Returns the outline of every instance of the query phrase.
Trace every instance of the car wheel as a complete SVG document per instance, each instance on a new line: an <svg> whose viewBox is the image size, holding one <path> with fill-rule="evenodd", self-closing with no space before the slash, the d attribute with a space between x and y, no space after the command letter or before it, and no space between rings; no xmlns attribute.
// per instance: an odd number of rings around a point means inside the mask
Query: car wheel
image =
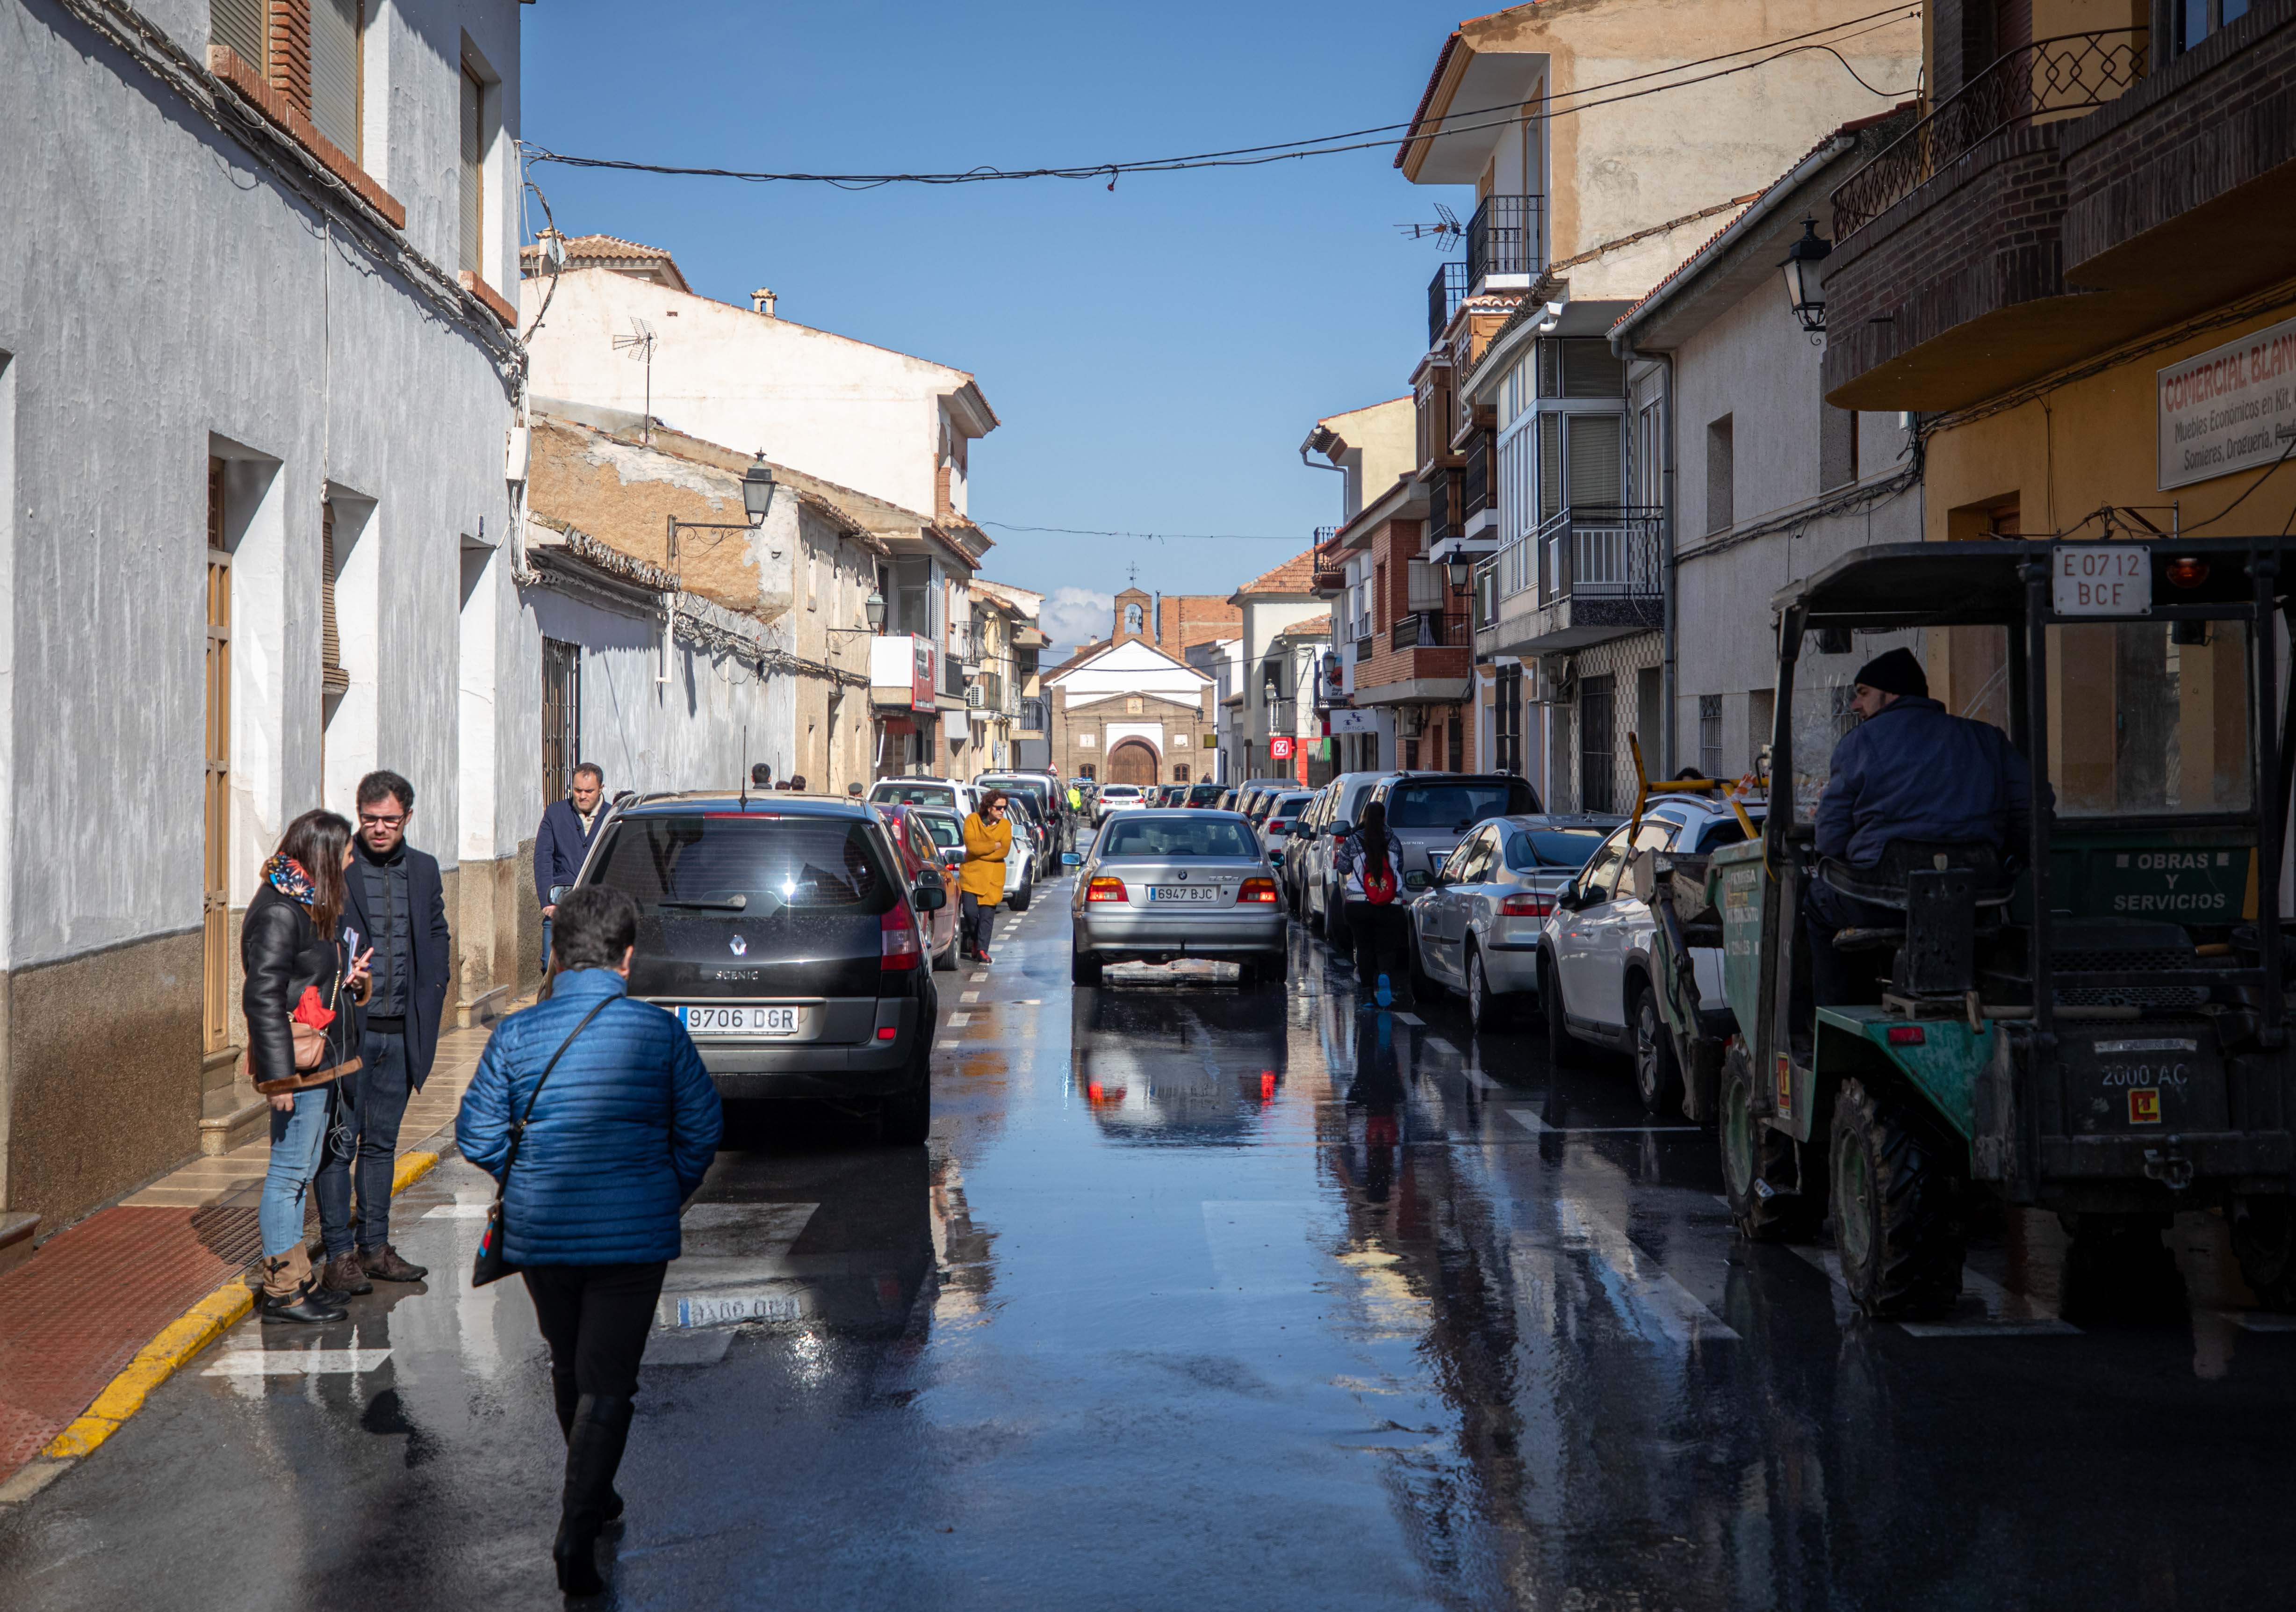
<svg viewBox="0 0 2296 1612"><path fill-rule="evenodd" d="M1328 943L1344 958L1352 955L1353 943L1351 931L1346 918L1343 902L1331 900L1327 892L1325 933Z"/></svg>
<svg viewBox="0 0 2296 1612"><path fill-rule="evenodd" d="M931 966L935 972L951 972L956 969L958 947L956 936L953 933L948 944L934 956Z"/></svg>
<svg viewBox="0 0 2296 1612"><path fill-rule="evenodd" d="M1008 904L1014 912L1027 912L1033 896L1033 880L1025 878L1021 886L1009 900Z"/></svg>
<svg viewBox="0 0 2296 1612"><path fill-rule="evenodd" d="M1245 964L1246 982L1281 988L1289 982L1289 952L1287 948L1261 957Z"/></svg>
<svg viewBox="0 0 2296 1612"><path fill-rule="evenodd" d="M1477 1032L1499 1026L1507 1016L1502 999L1491 991L1479 949L1470 947L1468 953L1466 973L1466 1002L1471 1028Z"/></svg>
<svg viewBox="0 0 2296 1612"><path fill-rule="evenodd" d="M1442 999L1446 990L1426 969L1422 944L1414 925L1406 959L1407 974L1415 1005L1431 1004Z"/></svg>
<svg viewBox="0 0 2296 1612"><path fill-rule="evenodd" d="M1073 948L1071 960L1071 979L1073 985L1095 987L1101 984L1103 980L1103 963L1096 953L1078 948Z"/></svg>
<svg viewBox="0 0 2296 1612"><path fill-rule="evenodd" d="M1551 959L1542 953L1538 970L1540 1010L1546 1024L1549 1064L1558 1068L1576 1066L1582 1060L1581 1045L1568 1031L1565 1008L1557 972Z"/></svg>
<svg viewBox="0 0 2296 1612"><path fill-rule="evenodd" d="M1660 1012L1655 991L1646 984L1637 983L1628 1014L1637 1091L1646 1113L1654 1115L1672 1110L1679 1112L1682 1096L1681 1074L1671 1032Z"/></svg>

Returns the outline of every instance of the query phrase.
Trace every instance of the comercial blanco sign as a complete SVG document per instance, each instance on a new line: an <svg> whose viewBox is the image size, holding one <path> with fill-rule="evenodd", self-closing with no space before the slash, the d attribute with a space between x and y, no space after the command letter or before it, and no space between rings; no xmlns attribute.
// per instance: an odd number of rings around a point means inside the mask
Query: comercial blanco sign
<svg viewBox="0 0 2296 1612"><path fill-rule="evenodd" d="M2296 441L2296 320L2292 318L2158 371L2159 487L2164 490L2275 462Z"/></svg>

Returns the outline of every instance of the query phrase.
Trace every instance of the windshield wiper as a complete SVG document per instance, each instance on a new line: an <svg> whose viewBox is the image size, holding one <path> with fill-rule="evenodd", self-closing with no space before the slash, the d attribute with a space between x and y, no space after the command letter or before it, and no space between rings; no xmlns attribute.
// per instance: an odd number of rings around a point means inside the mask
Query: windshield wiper
<svg viewBox="0 0 2296 1612"><path fill-rule="evenodd" d="M655 904L660 907L743 911L748 904L748 895L737 892L720 896L685 898L663 898Z"/></svg>

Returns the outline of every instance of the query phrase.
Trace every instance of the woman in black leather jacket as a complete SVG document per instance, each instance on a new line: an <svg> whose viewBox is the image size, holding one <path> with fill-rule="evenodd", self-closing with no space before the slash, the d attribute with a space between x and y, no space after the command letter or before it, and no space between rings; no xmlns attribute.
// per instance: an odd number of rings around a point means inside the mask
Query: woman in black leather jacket
<svg viewBox="0 0 2296 1612"><path fill-rule="evenodd" d="M344 871L351 857L351 824L339 814L316 810L297 818L264 868L264 878L242 922L250 1078L268 1097L273 1109L271 1154L258 1212L266 1276L261 1312L266 1322L340 1320L345 1312L327 1290L315 1285L304 1239L306 1192L319 1166L337 1080L354 1064L359 1044L355 999L365 991L368 955L351 956L340 928L345 897Z"/></svg>

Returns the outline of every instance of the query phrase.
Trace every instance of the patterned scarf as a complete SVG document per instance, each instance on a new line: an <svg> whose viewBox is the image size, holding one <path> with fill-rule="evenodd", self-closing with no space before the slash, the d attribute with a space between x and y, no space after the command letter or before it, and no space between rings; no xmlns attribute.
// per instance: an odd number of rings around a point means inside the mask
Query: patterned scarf
<svg viewBox="0 0 2296 1612"><path fill-rule="evenodd" d="M267 881L283 894L308 909L315 900L316 892L312 881L299 863L283 854L275 854L264 864L263 872Z"/></svg>

